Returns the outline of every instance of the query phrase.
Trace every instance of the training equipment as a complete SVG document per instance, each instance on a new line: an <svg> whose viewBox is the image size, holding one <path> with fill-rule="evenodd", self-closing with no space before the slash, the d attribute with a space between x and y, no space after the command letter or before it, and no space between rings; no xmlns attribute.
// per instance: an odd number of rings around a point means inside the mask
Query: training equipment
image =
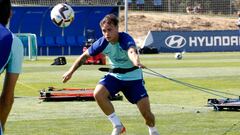
<svg viewBox="0 0 240 135"><path fill-rule="evenodd" d="M50 65L63 65L67 64L66 58L64 57L59 57L55 58L53 63Z"/></svg>
<svg viewBox="0 0 240 135"><path fill-rule="evenodd" d="M182 53L175 53L175 59L180 60L182 59Z"/></svg>
<svg viewBox="0 0 240 135"><path fill-rule="evenodd" d="M89 64L96 65L106 65L106 56L102 53L97 54L99 55L89 57L87 58L84 64L88 64L87 65ZM84 53L87 49L87 47L84 47L83 50Z"/></svg>
<svg viewBox="0 0 240 135"><path fill-rule="evenodd" d="M102 53L97 54L96 56L92 56L87 58L84 64L88 64L99 65L106 65L106 56ZM88 38L90 39L87 39L87 41L84 48L83 47L83 52L85 52L95 41L96 40L92 38Z"/></svg>
<svg viewBox="0 0 240 135"><path fill-rule="evenodd" d="M134 70L139 69L139 67L135 66L131 68L113 68L101 67L97 70L104 72L106 72L115 73L124 74L128 72L134 71Z"/></svg>
<svg viewBox="0 0 240 135"><path fill-rule="evenodd" d="M54 24L60 27L68 27L70 25L74 18L74 11L68 4L64 3L59 3L61 4L58 4L52 8L51 13L51 19Z"/></svg>
<svg viewBox="0 0 240 135"><path fill-rule="evenodd" d="M225 99L208 99L208 105L213 106L214 108L214 110L221 111L225 109L228 110L236 110L240 109L240 96L232 93L226 92L221 91L212 89L199 86L195 85L185 82L183 82L179 80L168 77L161 74L146 67L144 68L149 71L151 72L143 71L143 72L151 75L166 79L182 85L192 88L192 89L207 93L212 95L224 98ZM222 95L236 96L239 98L237 99L229 98L225 96Z"/></svg>
<svg viewBox="0 0 240 135"><path fill-rule="evenodd" d="M44 101L72 101L76 100L81 101L91 101L95 100L93 95L94 89L95 88L65 88L59 89L52 87L48 87L48 89L43 89L40 91L40 95L39 99L43 100ZM123 100L123 96L119 95L121 94L117 94L113 97L109 97L110 100Z"/></svg>
<svg viewBox="0 0 240 135"><path fill-rule="evenodd" d="M215 111L230 110L234 110L232 111L236 110L236 112L239 108L240 110L240 96L239 99L233 99L229 98L223 99L208 99L208 105L212 106L213 107Z"/></svg>
<svg viewBox="0 0 240 135"><path fill-rule="evenodd" d="M29 60L33 60L31 61L37 60L38 53L37 49L38 51L38 46L36 34L30 33L16 33L15 35L22 41L24 48L24 56L28 56Z"/></svg>
<svg viewBox="0 0 240 135"><path fill-rule="evenodd" d="M143 48L139 49L139 53L142 54L158 54L158 49L156 47L152 47L144 46Z"/></svg>

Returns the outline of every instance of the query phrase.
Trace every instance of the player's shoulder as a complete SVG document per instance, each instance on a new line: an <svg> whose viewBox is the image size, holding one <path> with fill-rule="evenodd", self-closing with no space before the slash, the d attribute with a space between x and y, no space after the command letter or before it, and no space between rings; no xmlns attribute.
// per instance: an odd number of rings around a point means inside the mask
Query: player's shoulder
<svg viewBox="0 0 240 135"><path fill-rule="evenodd" d="M120 33L119 34L119 41L120 45L124 50L128 50L131 46L136 46L134 39L132 38L133 37L128 34L129 33L122 32Z"/></svg>
<svg viewBox="0 0 240 135"><path fill-rule="evenodd" d="M23 44L19 37L18 37L14 34L12 34L13 41L12 44L12 51L15 53L22 53L23 51L23 47L24 49Z"/></svg>
<svg viewBox="0 0 240 135"><path fill-rule="evenodd" d="M19 37L18 37L14 34L12 34L13 41L17 43L19 43L17 44L22 46L22 42Z"/></svg>
<svg viewBox="0 0 240 135"><path fill-rule="evenodd" d="M12 32L1 24L0 25L0 40L5 43L9 43L7 42L12 41Z"/></svg>

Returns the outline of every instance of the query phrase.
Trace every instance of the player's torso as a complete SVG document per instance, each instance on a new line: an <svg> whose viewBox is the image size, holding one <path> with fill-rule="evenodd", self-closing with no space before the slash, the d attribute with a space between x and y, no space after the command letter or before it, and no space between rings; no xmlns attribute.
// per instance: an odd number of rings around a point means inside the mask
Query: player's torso
<svg viewBox="0 0 240 135"><path fill-rule="evenodd" d="M108 46L104 49L103 53L108 56L110 63L113 69L114 68L130 68L134 66L130 60L127 53L127 50L123 50L119 43L115 43L117 44L108 44ZM136 70L123 74L110 73L110 75L111 75L121 80L137 80L142 79L142 76L141 69L136 69Z"/></svg>
<svg viewBox="0 0 240 135"><path fill-rule="evenodd" d="M133 65L128 56L127 51L122 49L122 47L118 44L120 43L113 44L109 43L107 47L104 49L103 53L108 56L110 63L114 69L115 68L117 67L124 68L128 68L133 67Z"/></svg>

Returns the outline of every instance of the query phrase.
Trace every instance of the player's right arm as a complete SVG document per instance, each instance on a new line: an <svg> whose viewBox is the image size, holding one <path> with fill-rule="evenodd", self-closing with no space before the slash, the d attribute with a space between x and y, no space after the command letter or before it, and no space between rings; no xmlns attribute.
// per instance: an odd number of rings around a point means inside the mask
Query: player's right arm
<svg viewBox="0 0 240 135"><path fill-rule="evenodd" d="M68 71L64 74L62 78L63 78L62 82L65 83L69 80L70 80L73 74L79 67L83 65L87 58L90 57L88 50L86 51L81 55L78 57L79 58L75 60L75 61Z"/></svg>
<svg viewBox="0 0 240 135"><path fill-rule="evenodd" d="M87 58L91 56L94 56L100 53L105 49L108 44L108 43L104 37L99 38L97 41L96 41L81 55L79 57L73 64L69 70L63 75L63 79L62 82L64 83L68 81L70 79L71 79L73 73L82 65L83 65Z"/></svg>

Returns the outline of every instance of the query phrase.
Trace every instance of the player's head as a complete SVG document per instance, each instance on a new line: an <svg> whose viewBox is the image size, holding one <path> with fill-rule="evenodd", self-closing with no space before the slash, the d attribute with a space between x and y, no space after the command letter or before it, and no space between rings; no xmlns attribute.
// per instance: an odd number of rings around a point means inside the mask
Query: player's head
<svg viewBox="0 0 240 135"><path fill-rule="evenodd" d="M105 16L100 22L100 26L102 30L102 32L107 41L112 42L110 43L114 43L118 41L118 24L119 22L117 16L116 16L113 14L109 14Z"/></svg>
<svg viewBox="0 0 240 135"><path fill-rule="evenodd" d="M107 23L107 24L111 24L117 27L119 22L117 16L113 14L109 14L105 16L100 22L100 26L101 26Z"/></svg>
<svg viewBox="0 0 240 135"><path fill-rule="evenodd" d="M10 0L0 0L0 23L5 26L6 26L9 20L11 13L11 4Z"/></svg>

